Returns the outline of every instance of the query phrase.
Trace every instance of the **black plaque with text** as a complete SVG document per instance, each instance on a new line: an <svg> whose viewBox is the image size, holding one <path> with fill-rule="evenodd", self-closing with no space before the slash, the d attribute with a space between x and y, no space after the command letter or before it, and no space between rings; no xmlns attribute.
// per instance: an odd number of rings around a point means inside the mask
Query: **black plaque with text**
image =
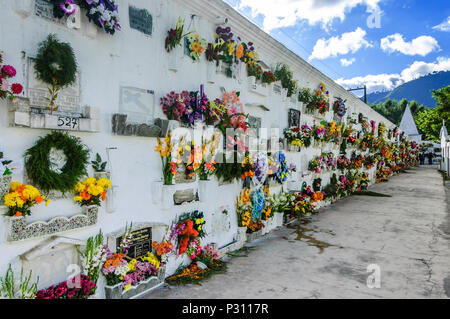
<svg viewBox="0 0 450 319"><path fill-rule="evenodd" d="M130 244L130 248L128 249L128 253L126 257L128 259L135 259L146 256L148 252L152 252L152 227L140 229L132 232L132 239ZM117 246L119 248L122 237L118 237L117 240Z"/></svg>

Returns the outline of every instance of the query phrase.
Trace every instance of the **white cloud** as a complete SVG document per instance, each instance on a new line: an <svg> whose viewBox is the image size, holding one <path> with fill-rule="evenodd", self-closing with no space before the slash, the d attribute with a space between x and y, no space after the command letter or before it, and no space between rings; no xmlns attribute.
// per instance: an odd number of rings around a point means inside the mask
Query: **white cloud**
<svg viewBox="0 0 450 319"><path fill-rule="evenodd" d="M433 29L440 30L440 31L449 32L450 30L450 15L445 21L440 24L433 27Z"/></svg>
<svg viewBox="0 0 450 319"><path fill-rule="evenodd" d="M376 11L381 12L377 4L384 0L276 0L241 0L237 9L251 8L253 18L260 14L264 17L263 28L268 32L276 28L288 27L296 24L298 20L305 20L311 25L320 24L325 29L332 23L334 19L345 20L345 15L358 5L365 5L368 12Z"/></svg>
<svg viewBox="0 0 450 319"><path fill-rule="evenodd" d="M368 92L391 90L402 84L433 72L446 71L450 71L450 58L446 57L439 57L435 62L429 63L421 61L416 61L411 65L403 70L401 73L387 74L382 74L361 76L349 79L345 79L341 78L336 81L339 84L347 88L360 87L367 84Z"/></svg>
<svg viewBox="0 0 450 319"><path fill-rule="evenodd" d="M430 36L420 36L416 38L409 42L404 40L403 35L396 33L381 39L381 47L383 51L390 53L397 51L406 55L418 55L425 56L434 51L439 51L440 48L437 40Z"/></svg>
<svg viewBox="0 0 450 319"><path fill-rule="evenodd" d="M327 39L320 39L316 42L309 60L316 58L321 60L329 57L348 54L350 52L354 53L363 47L368 47L373 46L365 39L366 31L358 27L355 31L351 32L344 33L340 36L334 37Z"/></svg>
<svg viewBox="0 0 450 319"><path fill-rule="evenodd" d="M348 59L344 58L342 58L341 60L340 58L341 65L345 67L352 65L356 60L355 58Z"/></svg>

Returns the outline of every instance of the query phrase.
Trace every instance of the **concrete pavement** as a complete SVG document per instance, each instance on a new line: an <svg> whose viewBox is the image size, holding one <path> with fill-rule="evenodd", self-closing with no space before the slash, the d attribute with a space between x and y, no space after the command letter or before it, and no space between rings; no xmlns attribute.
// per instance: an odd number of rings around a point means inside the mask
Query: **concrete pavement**
<svg viewBox="0 0 450 319"><path fill-rule="evenodd" d="M164 287L152 292L143 298L181 298L185 299L206 298L393 298L450 298L450 191L444 187L442 177L434 168L424 166L393 177L389 182L372 186L371 191L393 195L389 198L362 196L352 196L321 210L319 214L296 225L282 228L251 244L255 248L245 257L231 259L227 273L214 276L200 286ZM381 288L369 288L367 284L369 275L373 280L371 286L377 286L378 280Z"/></svg>

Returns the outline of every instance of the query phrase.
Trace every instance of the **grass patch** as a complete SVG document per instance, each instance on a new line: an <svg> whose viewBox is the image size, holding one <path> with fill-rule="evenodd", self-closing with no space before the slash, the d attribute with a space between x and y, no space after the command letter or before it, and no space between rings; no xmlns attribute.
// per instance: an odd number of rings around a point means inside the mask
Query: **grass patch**
<svg viewBox="0 0 450 319"><path fill-rule="evenodd" d="M356 192L355 192L351 195L363 196L380 197L392 197L391 195L385 194L369 191L358 191Z"/></svg>

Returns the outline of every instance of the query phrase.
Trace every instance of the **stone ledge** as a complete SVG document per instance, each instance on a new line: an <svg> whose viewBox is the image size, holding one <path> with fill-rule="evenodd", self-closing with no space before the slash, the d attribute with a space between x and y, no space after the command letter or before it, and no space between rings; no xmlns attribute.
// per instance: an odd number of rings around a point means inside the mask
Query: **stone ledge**
<svg viewBox="0 0 450 319"><path fill-rule="evenodd" d="M98 218L98 207L83 207L83 213L69 218L65 217L56 217L47 222L39 221L28 224L27 225L25 217L5 217L7 224L8 233L7 242L16 242L30 239L34 239L62 233L68 231L77 230L96 225Z"/></svg>
<svg viewBox="0 0 450 319"><path fill-rule="evenodd" d="M98 109L90 106L85 106L82 113L67 111L56 111L52 114L39 108L37 109L30 107L30 101L26 98L19 98L19 101L15 104L9 103L8 108L8 118L10 127L22 127L34 129L62 130L69 131L94 132L100 132L100 113Z"/></svg>

